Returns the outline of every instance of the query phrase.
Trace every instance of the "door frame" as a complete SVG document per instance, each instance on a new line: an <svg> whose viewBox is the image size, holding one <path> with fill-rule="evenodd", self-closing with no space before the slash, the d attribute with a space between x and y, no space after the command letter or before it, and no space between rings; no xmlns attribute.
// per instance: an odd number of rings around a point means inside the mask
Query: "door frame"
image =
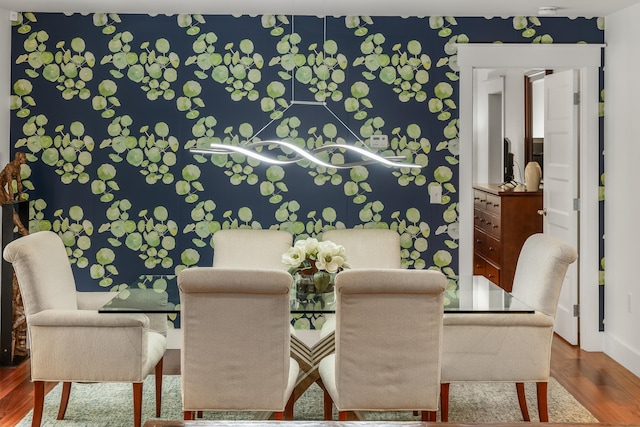
<svg viewBox="0 0 640 427"><path fill-rule="evenodd" d="M471 275L473 264L473 170L473 137L474 131L473 114L474 68L533 68L558 69L579 69L581 98L579 131L580 137L579 159L580 163L579 179L580 185L580 223L578 252L580 257L578 294L581 316L579 324L580 348L589 351L603 351L603 335L599 330L599 264L600 231L599 212L599 137L599 71L602 59L603 44L457 44L458 64L460 69L459 94L459 136L460 140L459 187L459 228L460 236L458 272L462 275Z"/></svg>

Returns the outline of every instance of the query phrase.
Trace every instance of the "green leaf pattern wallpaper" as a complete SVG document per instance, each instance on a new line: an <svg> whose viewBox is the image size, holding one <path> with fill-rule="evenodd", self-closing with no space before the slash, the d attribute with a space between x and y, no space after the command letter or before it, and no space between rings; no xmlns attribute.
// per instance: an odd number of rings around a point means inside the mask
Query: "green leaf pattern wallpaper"
<svg viewBox="0 0 640 427"><path fill-rule="evenodd" d="M145 273L173 276L186 267L210 265L213 254L212 235L220 229L239 228L281 229L292 233L296 239L320 235L324 230L345 227L390 228L400 232L404 268L439 269L449 276L457 275L458 221L458 82L457 43L602 43L605 35L602 18L559 18L349 17L190 15L150 15L21 13L12 30L11 150L26 152L29 163L23 168L23 181L30 203L30 231L53 230L63 238L80 290L124 289ZM257 133L255 140L282 139L312 151L326 144L365 144L372 135L388 135L388 148L373 150L385 156L396 155L423 166L417 169L366 164L347 169L318 166L305 159L289 165L271 165L240 154L193 155L188 149L216 143L243 145ZM336 148L316 154L325 162L338 166L363 159ZM443 186L442 203L429 204L429 186ZM275 157L286 154L267 144L257 150ZM292 100L322 102L330 109L307 105L291 105ZM144 286L168 286L165 278Z"/></svg>

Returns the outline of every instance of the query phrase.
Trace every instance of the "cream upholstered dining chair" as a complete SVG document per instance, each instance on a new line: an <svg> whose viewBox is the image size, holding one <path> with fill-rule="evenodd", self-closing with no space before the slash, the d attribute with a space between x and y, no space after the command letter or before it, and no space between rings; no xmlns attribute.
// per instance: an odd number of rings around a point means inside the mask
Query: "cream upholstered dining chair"
<svg viewBox="0 0 640 427"><path fill-rule="evenodd" d="M248 269L271 269L288 271L288 266L282 262L282 256L293 244L293 234L282 230L258 229L226 229L217 231L213 236L214 255L213 260L213 267ZM290 325L290 332L295 333L294 325Z"/></svg>
<svg viewBox="0 0 640 427"><path fill-rule="evenodd" d="M512 295L534 309L535 313L489 314L461 314L447 313L444 318L444 331L442 377L442 421L448 421L448 406L449 382L515 382L523 419L528 422L529 416L524 391L524 382L535 382L537 387L538 412L541 422L548 422L547 390L550 373L550 360L555 318L561 288L569 265L577 259L577 251L566 243L552 236L541 234L534 234L525 241L518 259L513 285Z"/></svg>
<svg viewBox="0 0 640 427"><path fill-rule="evenodd" d="M213 236L213 246L214 250L213 267L242 268L261 268L287 271L288 267L280 261L283 254L293 245L293 235L283 230L241 229L218 230Z"/></svg>
<svg viewBox="0 0 640 427"><path fill-rule="evenodd" d="M323 241L331 241L345 247L347 260L352 269L363 268L401 268L401 249L400 236L396 231L387 229L366 229L337 229L324 231L321 237Z"/></svg>
<svg viewBox="0 0 640 427"><path fill-rule="evenodd" d="M136 427L141 426L141 410L143 381L151 372L156 374L156 416L160 416L161 404L162 362L166 347L166 339L162 334L149 330L149 318L143 314L101 314L96 310L116 294L105 292L77 292L74 277L63 242L55 232L41 231L14 240L5 247L3 255L8 262L12 263L22 295L29 333L31 376L34 386L34 406L32 426L39 426L42 419L45 389L45 382L64 382L58 419L64 418L72 382L129 382L133 384L133 420Z"/></svg>
<svg viewBox="0 0 640 427"><path fill-rule="evenodd" d="M376 229L353 228L349 229L337 229L324 231L321 237L322 241L329 241L344 246L348 263L351 269L371 268L401 268L402 264L400 236L396 231L387 229ZM322 326L320 334L323 337L335 331L336 320L335 316L324 314L325 320Z"/></svg>
<svg viewBox="0 0 640 427"><path fill-rule="evenodd" d="M197 267L183 270L178 275L178 284L180 291L183 339L181 355L181 378L183 407L185 419L194 419L194 411L267 411L276 413L276 418L282 419L285 409L287 418L292 416L293 402L290 398L299 373L299 364L290 357L289 312L289 294L291 286L291 277L287 272L270 269L249 269Z"/></svg>
<svg viewBox="0 0 640 427"><path fill-rule="evenodd" d="M346 420L346 411L422 411L423 421L434 421L438 407L440 391L443 296L447 278L441 273L431 270L384 269L368 270L344 270L335 277L337 298L336 351L322 360L319 365L319 372L325 388L324 414L326 420L332 419L332 401L337 406L340 421Z"/></svg>

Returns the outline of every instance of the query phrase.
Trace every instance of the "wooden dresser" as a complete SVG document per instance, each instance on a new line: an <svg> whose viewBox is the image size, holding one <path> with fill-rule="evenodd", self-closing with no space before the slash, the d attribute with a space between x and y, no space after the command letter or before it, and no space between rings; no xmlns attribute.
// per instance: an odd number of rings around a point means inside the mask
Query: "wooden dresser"
<svg viewBox="0 0 640 427"><path fill-rule="evenodd" d="M483 275L506 290L511 291L517 260L523 244L528 236L543 231L543 217L536 212L543 207L543 191L530 192L522 191L504 190L497 184L474 184L474 275Z"/></svg>

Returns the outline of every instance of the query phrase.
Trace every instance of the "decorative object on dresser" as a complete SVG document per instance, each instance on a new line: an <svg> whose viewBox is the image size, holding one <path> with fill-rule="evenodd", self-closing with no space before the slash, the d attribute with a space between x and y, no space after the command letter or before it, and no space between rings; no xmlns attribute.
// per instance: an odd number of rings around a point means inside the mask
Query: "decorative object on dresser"
<svg viewBox="0 0 640 427"><path fill-rule="evenodd" d="M527 163L525 170L525 183L527 191L538 191L540 186L542 175L542 170L539 163L535 161Z"/></svg>
<svg viewBox="0 0 640 427"><path fill-rule="evenodd" d="M530 235L542 232L543 224L543 218L536 212L543 207L543 191L518 191L513 189L505 190L496 184L474 184L474 275L483 275L506 290L511 291L518 256L525 241Z"/></svg>

